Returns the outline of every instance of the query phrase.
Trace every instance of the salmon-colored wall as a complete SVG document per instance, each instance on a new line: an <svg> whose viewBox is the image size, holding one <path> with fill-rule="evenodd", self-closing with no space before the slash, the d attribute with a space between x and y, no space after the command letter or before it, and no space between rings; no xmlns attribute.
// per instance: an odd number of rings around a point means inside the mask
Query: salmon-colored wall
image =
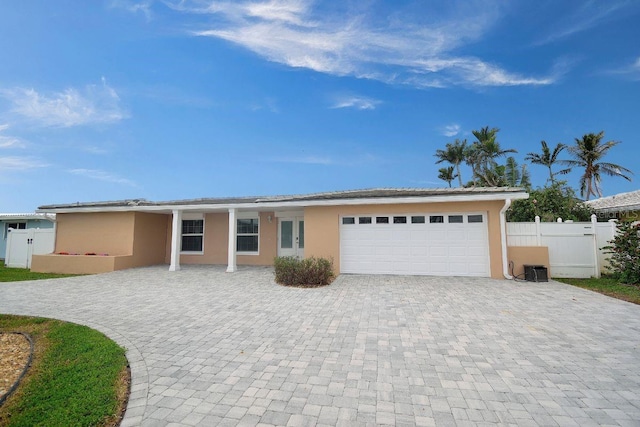
<svg viewBox="0 0 640 427"><path fill-rule="evenodd" d="M340 273L340 239L339 230L340 216L351 215L385 213L394 214L411 213L415 212L428 213L467 212L487 212L491 278L504 278L502 269L501 242L499 213L504 205L504 201L488 201L486 202L462 202L372 205L344 206L328 206L308 207L304 209L305 229L305 257L311 256L329 258L333 259L335 272Z"/></svg>
<svg viewBox="0 0 640 427"><path fill-rule="evenodd" d="M31 271L35 272L69 274L95 274L109 272L119 269L127 268L131 267L132 255L120 256L108 256L60 255L50 254L48 255L33 255L32 260Z"/></svg>
<svg viewBox="0 0 640 427"><path fill-rule="evenodd" d="M204 219L204 249L203 254L184 254L180 256L180 262L184 264L221 264L226 265L228 261L228 238L229 232L228 213L207 213ZM238 265L272 265L277 252L277 220L273 212L259 212L260 221L259 226L259 255L237 255L236 261ZM170 263L171 239L171 216L169 216L165 250L165 263ZM267 219L271 216L271 222Z"/></svg>
<svg viewBox="0 0 640 427"><path fill-rule="evenodd" d="M115 212L113 213L75 213L59 214L56 235L56 252L66 252L79 255L37 255L32 258L31 271L76 274L94 274L128 268L164 263L167 215L136 212ZM86 252L99 254L94 256L85 256Z"/></svg>
<svg viewBox="0 0 640 427"><path fill-rule="evenodd" d="M80 254L91 253L114 255L131 255L133 250L135 212L106 212L104 213L62 213L57 215L57 223L55 253L64 252Z"/></svg>
<svg viewBox="0 0 640 427"><path fill-rule="evenodd" d="M548 275L550 278L552 273L550 268L549 259L548 247L544 246L511 246L507 248L508 261L514 263L513 275L523 279L524 269L524 265L542 265L548 268Z"/></svg>
<svg viewBox="0 0 640 427"><path fill-rule="evenodd" d="M132 260L133 266L143 266L161 264L165 263L167 228L167 220L171 215L136 212L135 216L134 239L133 243Z"/></svg>

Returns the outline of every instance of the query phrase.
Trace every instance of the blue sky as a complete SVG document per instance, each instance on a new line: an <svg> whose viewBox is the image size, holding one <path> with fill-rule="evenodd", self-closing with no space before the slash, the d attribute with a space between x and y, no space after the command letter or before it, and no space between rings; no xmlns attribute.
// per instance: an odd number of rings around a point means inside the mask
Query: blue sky
<svg viewBox="0 0 640 427"><path fill-rule="evenodd" d="M259 0L243 1L176 0L38 1L1 2L0 8L0 172L2 212L31 211L43 204L138 198L157 200L226 196L291 194L375 187L441 187L433 153L456 138L474 140L471 131L486 126L500 128L498 139L504 148L515 148L520 164L528 152L540 150L540 141L570 143L586 133L605 131L605 139L622 141L606 159L639 173L640 73L640 1L523 1L361 1ZM604 178L604 195L638 189L637 174L631 183L619 178ZM544 185L546 170L531 165L534 187ZM575 170L567 179L575 188L580 173ZM467 167L462 172L465 181L471 177Z"/></svg>

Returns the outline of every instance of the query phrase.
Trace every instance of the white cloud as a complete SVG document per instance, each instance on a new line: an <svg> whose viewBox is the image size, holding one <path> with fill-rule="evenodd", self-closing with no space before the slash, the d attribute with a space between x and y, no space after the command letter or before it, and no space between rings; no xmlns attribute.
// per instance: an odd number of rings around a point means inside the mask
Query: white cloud
<svg viewBox="0 0 640 427"><path fill-rule="evenodd" d="M382 101L366 97L360 96L345 96L341 97L338 97L335 102L330 108L336 109L345 108L354 108L360 110L372 110L376 108Z"/></svg>
<svg viewBox="0 0 640 427"><path fill-rule="evenodd" d="M628 6L633 5L633 2L627 0L615 1L588 0L582 2L578 8L569 15L563 15L557 20L556 29L544 38L534 44L537 45L542 45L566 38L578 33L586 31L618 16L624 16L620 13Z"/></svg>
<svg viewBox="0 0 640 427"><path fill-rule="evenodd" d="M5 157L0 157L0 173L4 170L24 170L44 167L48 166L47 164L38 159L33 157L11 156Z"/></svg>
<svg viewBox="0 0 640 427"><path fill-rule="evenodd" d="M7 124L2 124L0 127L0 149L7 148L26 148L26 143L19 138L13 136L7 135L2 135L1 133L11 127Z"/></svg>
<svg viewBox="0 0 640 427"><path fill-rule="evenodd" d="M185 0L171 6L175 9L187 13L204 14L209 17L208 28L192 31L194 35L223 39L248 49L270 61L297 68L306 68L319 72L342 76L346 75L378 80L388 83L407 84L422 87L442 87L455 85L488 86L546 85L554 82L557 77L553 75L537 77L518 74L475 57L454 55L454 49L481 37L501 15L497 5L489 6L483 2L464 2L448 5L452 11L439 21L434 21L430 14L410 13L399 10L383 22L372 22L370 10L355 12L330 10L331 5L324 4L321 11L309 0L287 0L215 2L198 2Z"/></svg>
<svg viewBox="0 0 640 427"><path fill-rule="evenodd" d="M70 173L76 175L82 176L88 178L102 181L134 187L138 187L138 184L131 180L100 170L78 168L80 169L72 169L67 171Z"/></svg>
<svg viewBox="0 0 640 427"><path fill-rule="evenodd" d="M103 77L101 85L88 85L81 90L69 88L61 92L55 92L48 94L42 94L33 89L16 88L0 91L0 95L13 103L12 112L39 125L47 127L66 127L117 122L128 116L120 106L120 100L115 90L108 86Z"/></svg>
<svg viewBox="0 0 640 427"><path fill-rule="evenodd" d="M441 132L444 136L451 137L455 136L459 134L461 129L460 125L458 124L453 123L445 126L441 129Z"/></svg>
<svg viewBox="0 0 640 427"><path fill-rule="evenodd" d="M135 14L139 12L143 14L148 22L152 18L151 7L152 0L139 1L121 0L112 0L110 6L113 8L120 8L128 11Z"/></svg>
<svg viewBox="0 0 640 427"><path fill-rule="evenodd" d="M632 80L640 80L640 56L636 59L630 64L623 66L619 68L610 70L605 73L612 74L621 75Z"/></svg>

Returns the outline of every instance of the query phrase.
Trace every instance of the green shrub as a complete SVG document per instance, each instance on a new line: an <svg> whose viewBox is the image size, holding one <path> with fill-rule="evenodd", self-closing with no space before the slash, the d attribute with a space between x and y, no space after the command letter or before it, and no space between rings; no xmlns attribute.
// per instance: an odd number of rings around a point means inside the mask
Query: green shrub
<svg viewBox="0 0 640 427"><path fill-rule="evenodd" d="M630 222L620 221L616 224L617 232L610 246L605 247L606 251L611 255L609 268L617 279L626 284L636 284L640 283L640 238L639 234L640 228L640 224L634 224Z"/></svg>
<svg viewBox="0 0 640 427"><path fill-rule="evenodd" d="M324 258L318 258L312 257L303 259L299 259L294 257L275 257L274 264L276 277L275 278L276 282L286 286L313 287L325 286L331 283L334 277L333 268L333 262Z"/></svg>

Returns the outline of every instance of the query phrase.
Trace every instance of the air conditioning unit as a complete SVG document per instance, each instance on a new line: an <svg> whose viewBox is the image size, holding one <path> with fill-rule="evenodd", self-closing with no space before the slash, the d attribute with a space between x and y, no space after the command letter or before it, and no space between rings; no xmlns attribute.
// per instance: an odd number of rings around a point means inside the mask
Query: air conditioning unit
<svg viewBox="0 0 640 427"><path fill-rule="evenodd" d="M548 271L546 267L542 265L524 265L524 273L526 281L535 282L548 282Z"/></svg>

